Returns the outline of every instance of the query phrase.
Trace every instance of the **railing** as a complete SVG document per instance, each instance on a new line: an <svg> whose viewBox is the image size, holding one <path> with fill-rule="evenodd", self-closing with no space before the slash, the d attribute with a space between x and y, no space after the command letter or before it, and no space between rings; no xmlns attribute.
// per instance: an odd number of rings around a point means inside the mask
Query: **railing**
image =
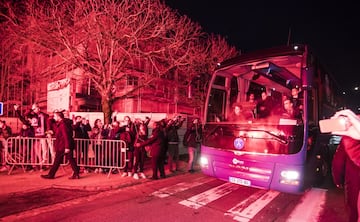
<svg viewBox="0 0 360 222"><path fill-rule="evenodd" d="M91 139L75 139L75 146L74 157L79 167L109 169L108 177L112 170L119 170L124 168L128 160L126 155L127 149L126 144L123 140ZM47 138L9 137L5 143L5 163L10 166L9 175L16 166L20 166L24 171L26 166L36 167L51 166L54 160L55 154L54 143L55 139ZM62 165L68 165L64 157L64 161Z"/></svg>

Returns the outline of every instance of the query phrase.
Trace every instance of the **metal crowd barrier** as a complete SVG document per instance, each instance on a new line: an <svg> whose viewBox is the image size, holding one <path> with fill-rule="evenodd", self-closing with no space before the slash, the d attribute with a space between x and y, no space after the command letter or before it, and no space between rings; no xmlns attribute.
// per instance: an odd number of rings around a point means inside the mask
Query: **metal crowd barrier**
<svg viewBox="0 0 360 222"><path fill-rule="evenodd" d="M123 169L128 161L126 153L127 151L126 143L122 140L92 139L75 139L75 144L74 157L79 167L82 167L94 169L98 168L103 169L109 169L108 177L112 170L118 170ZM55 157L54 142L55 138L40 138L18 137L11 137L6 140L5 146L5 160L7 165L11 167L8 172L9 176L15 167L21 167L25 173L27 167L40 167L52 165ZM65 158L62 165L67 165Z"/></svg>

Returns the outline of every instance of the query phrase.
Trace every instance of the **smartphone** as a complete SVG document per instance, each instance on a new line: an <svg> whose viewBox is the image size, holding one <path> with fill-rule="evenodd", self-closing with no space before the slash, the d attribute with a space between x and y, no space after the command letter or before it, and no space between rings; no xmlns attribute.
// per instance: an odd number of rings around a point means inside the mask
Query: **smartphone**
<svg viewBox="0 0 360 222"><path fill-rule="evenodd" d="M328 133L336 131L346 131L347 129L346 119L342 117L338 117L340 118L328 119L320 120L319 123L321 133Z"/></svg>

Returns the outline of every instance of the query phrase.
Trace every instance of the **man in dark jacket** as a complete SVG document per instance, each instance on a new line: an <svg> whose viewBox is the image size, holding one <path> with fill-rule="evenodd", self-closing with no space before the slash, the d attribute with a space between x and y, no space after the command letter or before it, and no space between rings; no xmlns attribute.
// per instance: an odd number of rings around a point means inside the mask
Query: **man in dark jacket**
<svg viewBox="0 0 360 222"><path fill-rule="evenodd" d="M256 110L257 116L257 118L265 118L269 117L273 108L273 104L272 99L270 96L268 96L266 92L262 92L261 95L261 99L257 104Z"/></svg>
<svg viewBox="0 0 360 222"><path fill-rule="evenodd" d="M54 179L57 171L62 161L64 156L66 156L66 158L69 162L71 166L73 171L73 175L68 179L79 179L79 169L73 156L74 146L75 148L75 143L73 137L72 120L64 118L64 114L61 112L54 112L54 119L57 125L56 127L55 138L56 138L54 144L56 153L54 163L51 168L47 175L41 175L42 178L49 179Z"/></svg>
<svg viewBox="0 0 360 222"><path fill-rule="evenodd" d="M157 171L159 170L161 178L165 178L164 162L166 155L166 142L164 133L162 127L161 127L159 122L154 122L153 127L152 134L149 139L143 142L134 144L134 147L141 147L149 145L151 145L151 162L153 174L151 179L158 179L158 176Z"/></svg>
<svg viewBox="0 0 360 222"><path fill-rule="evenodd" d="M340 116L345 116L347 119L347 130L339 132L333 132L333 134L343 135L343 136L335 154L333 159L332 168L333 179L336 186L340 188L344 187L345 191L345 198L346 202L349 212L349 222L357 222L359 217L359 212L360 202L359 198L360 190L360 118L353 113L349 110L343 110L338 112L334 116L334 118L338 118Z"/></svg>
<svg viewBox="0 0 360 222"><path fill-rule="evenodd" d="M85 119L80 116L76 116L74 125L72 126L74 131L74 138L80 139L82 139L77 142L78 149L76 150L80 153L75 154L77 155L77 162L87 165L89 163L89 159L88 155L89 151L89 144L88 139L90 139L88 131L90 133L92 129L89 123L89 120ZM89 172L91 168L85 168L85 172Z"/></svg>
<svg viewBox="0 0 360 222"><path fill-rule="evenodd" d="M200 123L198 118L195 118L190 126L188 127L186 132L184 136L183 145L188 147L189 160L188 163L188 172L192 173L195 172L194 167L197 160L198 152L199 154L201 144L202 136L202 127Z"/></svg>
<svg viewBox="0 0 360 222"><path fill-rule="evenodd" d="M180 129L185 119L180 116L178 116L173 119L170 119L167 123L165 130L166 128L166 134L168 146L167 148L168 156L168 160L169 170L174 173L173 163L174 161L175 165L175 171L179 171L179 147L178 143L179 143L178 129Z"/></svg>

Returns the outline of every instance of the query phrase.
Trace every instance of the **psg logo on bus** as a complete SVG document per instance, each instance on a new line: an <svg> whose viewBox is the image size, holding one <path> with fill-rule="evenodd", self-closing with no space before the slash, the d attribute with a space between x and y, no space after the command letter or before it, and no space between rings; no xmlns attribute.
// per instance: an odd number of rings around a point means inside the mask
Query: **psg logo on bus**
<svg viewBox="0 0 360 222"><path fill-rule="evenodd" d="M236 138L234 141L234 147L239 150L240 150L244 147L245 143L243 139L241 138Z"/></svg>

